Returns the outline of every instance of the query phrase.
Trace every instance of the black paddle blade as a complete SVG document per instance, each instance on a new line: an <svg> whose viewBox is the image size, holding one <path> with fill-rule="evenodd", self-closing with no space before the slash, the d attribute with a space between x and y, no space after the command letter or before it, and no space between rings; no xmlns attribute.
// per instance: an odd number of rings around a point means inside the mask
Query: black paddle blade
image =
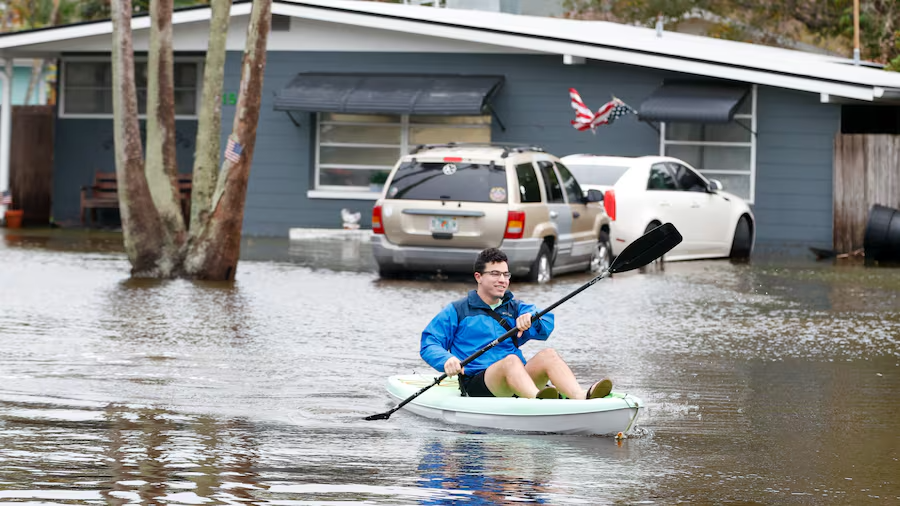
<svg viewBox="0 0 900 506"><path fill-rule="evenodd" d="M619 273L624 272L642 267L659 258L680 243L683 238L673 224L666 223L647 232L624 249L617 257L608 270L612 273Z"/></svg>
<svg viewBox="0 0 900 506"><path fill-rule="evenodd" d="M380 420L384 420L389 419L389 418L392 413L392 412L393 411L389 412L378 414L368 416L364 418L364 420L369 421Z"/></svg>

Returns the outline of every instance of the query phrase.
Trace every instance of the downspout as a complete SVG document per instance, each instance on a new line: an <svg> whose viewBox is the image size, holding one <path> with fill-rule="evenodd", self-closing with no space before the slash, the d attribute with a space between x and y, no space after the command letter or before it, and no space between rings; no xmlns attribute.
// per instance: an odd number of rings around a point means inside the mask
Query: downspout
<svg viewBox="0 0 900 506"><path fill-rule="evenodd" d="M0 73L0 85L2 85L2 109L0 109L0 195L10 189L10 152L12 100L13 62L12 58L4 58L0 60L3 64L3 69ZM0 212L6 213L6 205L0 203Z"/></svg>

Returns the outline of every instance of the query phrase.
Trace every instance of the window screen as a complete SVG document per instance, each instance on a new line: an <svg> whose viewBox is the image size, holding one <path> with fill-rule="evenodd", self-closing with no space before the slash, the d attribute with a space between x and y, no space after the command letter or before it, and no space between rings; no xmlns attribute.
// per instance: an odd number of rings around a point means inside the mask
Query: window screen
<svg viewBox="0 0 900 506"><path fill-rule="evenodd" d="M318 142L317 165L313 183L315 190L356 192L366 190L380 193L381 186L399 157L408 152L416 144L456 142L490 142L491 116L442 116L334 113L323 112L318 115Z"/></svg>

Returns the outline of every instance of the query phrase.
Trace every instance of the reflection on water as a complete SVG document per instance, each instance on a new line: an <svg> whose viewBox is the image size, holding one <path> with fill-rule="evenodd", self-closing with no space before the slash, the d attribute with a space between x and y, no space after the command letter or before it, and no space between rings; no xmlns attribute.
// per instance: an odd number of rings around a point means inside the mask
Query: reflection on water
<svg viewBox="0 0 900 506"><path fill-rule="evenodd" d="M457 504L463 502L467 503L498 504L508 500L544 504L548 495L546 486L527 478L516 477L523 474L520 466L511 461L512 455L504 455L502 445L491 446L478 439L470 439L466 438L448 445L439 440L428 443L420 460L418 470L423 486L450 491L453 495L439 499L423 501L423 504ZM544 462L551 465L548 458Z"/></svg>
<svg viewBox="0 0 900 506"><path fill-rule="evenodd" d="M900 269L868 269L855 264L687 262L613 276L556 308L558 329L548 343L530 343L522 349L528 356L549 345L557 349L584 382L606 376L647 403L635 434L623 441L596 437L526 435L451 426L399 411L387 421L369 422L362 418L392 407L383 386L390 374L430 371L418 356L418 337L430 317L472 286L466 279L377 280L367 242L345 238L305 240L244 239L244 258L235 283L130 280L118 236L112 232L26 231L3 235L0 250L0 502L130 504L316 504L349 502L371 504L482 504L739 503L852 504L900 501L897 395L900 390ZM512 290L522 299L546 307L590 279L585 275L570 275L546 285L514 284Z"/></svg>
<svg viewBox="0 0 900 506"><path fill-rule="evenodd" d="M0 404L3 408L2 450L0 460L4 483L0 496L5 499L66 500L100 500L112 504L173 502L196 503L217 499L232 501L250 498L247 491L257 487L255 445L252 426L242 421L223 422L212 417L181 415L160 409L82 403L78 406L64 406L59 400L7 395Z"/></svg>

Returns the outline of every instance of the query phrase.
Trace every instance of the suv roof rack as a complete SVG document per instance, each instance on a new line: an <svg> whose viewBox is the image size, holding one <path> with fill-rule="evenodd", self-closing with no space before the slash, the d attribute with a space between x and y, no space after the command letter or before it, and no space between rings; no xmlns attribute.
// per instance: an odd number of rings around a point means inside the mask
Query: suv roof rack
<svg viewBox="0 0 900 506"><path fill-rule="evenodd" d="M485 143L471 142L452 142L440 144L421 144L414 147L408 154L415 154L427 149L465 147L488 147L503 148L502 158L507 157L510 152L519 153L528 151L539 152L544 152L543 148L530 144L490 142Z"/></svg>

